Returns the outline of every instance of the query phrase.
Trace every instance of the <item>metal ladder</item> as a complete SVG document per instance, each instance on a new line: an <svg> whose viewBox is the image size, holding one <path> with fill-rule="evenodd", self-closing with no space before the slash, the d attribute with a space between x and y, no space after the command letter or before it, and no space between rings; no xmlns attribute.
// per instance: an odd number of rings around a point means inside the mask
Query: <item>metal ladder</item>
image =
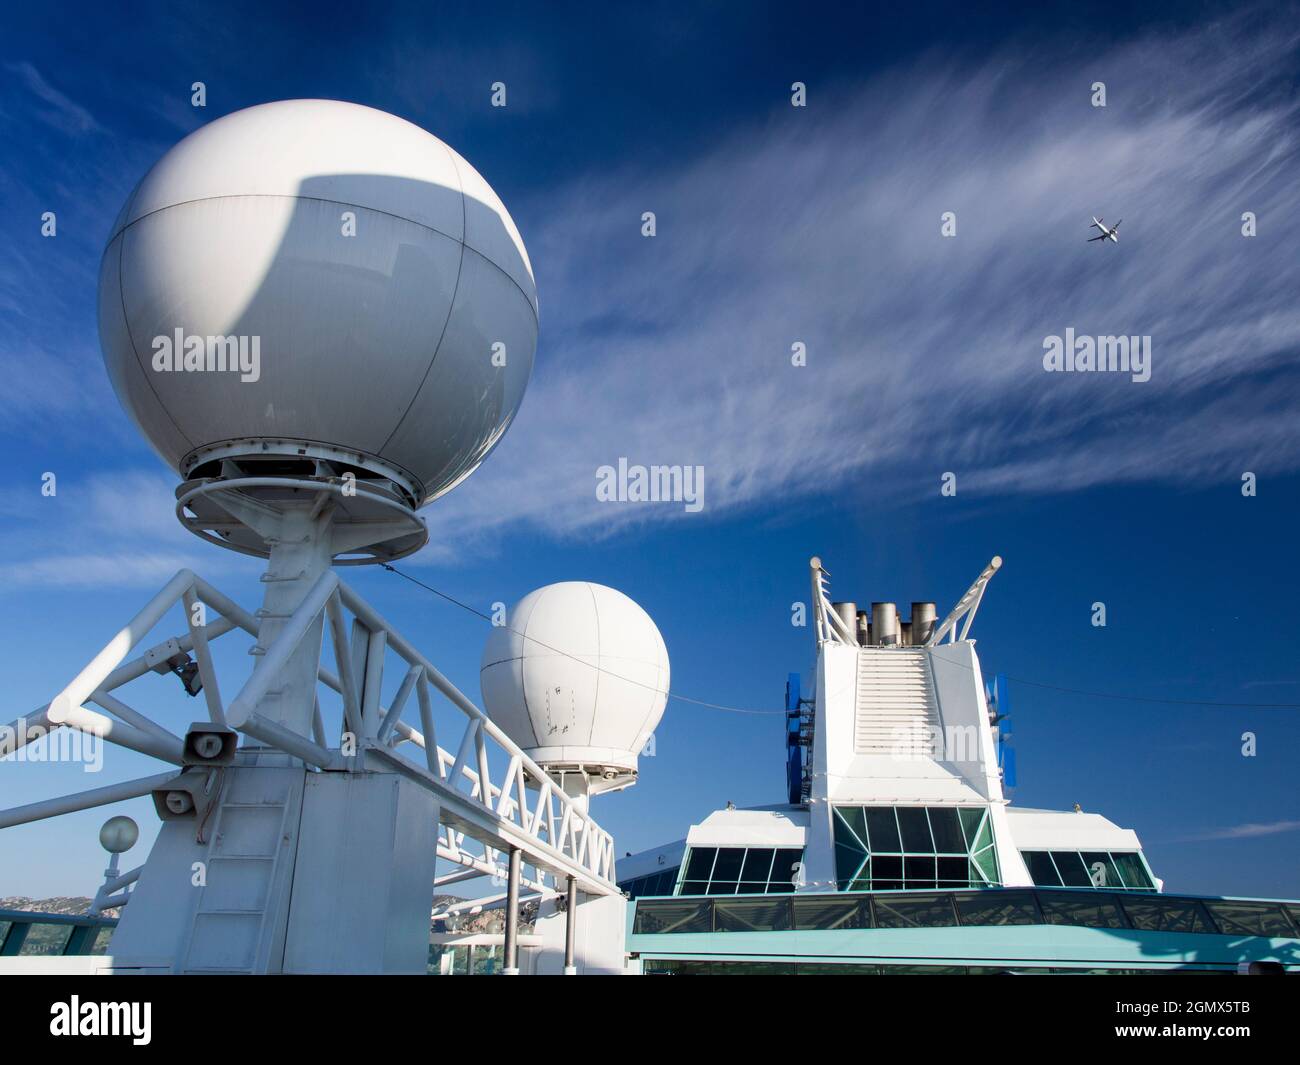
<svg viewBox="0 0 1300 1065"><path fill-rule="evenodd" d="M276 948L276 933L286 917L287 891L277 890L276 877L296 847L302 796L301 786L295 787L290 776L294 771L241 766L230 771L237 774L227 785L227 795L213 815L204 882L192 918L181 971L185 973L251 973L273 971L279 966L270 956ZM279 774L278 786L267 787L269 774ZM274 912L268 912L268 902L279 900Z"/></svg>

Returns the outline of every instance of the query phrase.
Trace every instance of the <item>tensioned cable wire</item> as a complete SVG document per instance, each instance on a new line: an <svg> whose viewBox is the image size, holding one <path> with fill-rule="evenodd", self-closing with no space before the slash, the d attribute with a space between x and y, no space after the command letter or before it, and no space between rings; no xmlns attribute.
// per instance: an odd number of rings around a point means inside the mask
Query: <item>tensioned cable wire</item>
<svg viewBox="0 0 1300 1065"><path fill-rule="evenodd" d="M497 626L490 616L463 602L425 583L387 563L381 563L382 568L393 573L463 609L496 627L503 627L540 647L558 654L617 679L682 702L714 710L753 715L769 715L786 714L785 710L766 710L742 708L709 702L682 695L668 690L657 689L651 685L620 675L553 646L508 626Z"/></svg>
<svg viewBox="0 0 1300 1065"><path fill-rule="evenodd" d="M1099 692L1056 685L1003 674L1008 681L1021 685L1091 698L1163 705L1225 709L1300 710L1300 703L1259 703L1177 699ZM742 714L769 716L786 714L787 710L766 710L742 708L705 701L663 690L617 674L511 628L510 631L546 649L618 679L676 700L709 709ZM490 616L387 563L381 563L382 568L395 574L431 593L497 627ZM964 663L953 663L969 669Z"/></svg>

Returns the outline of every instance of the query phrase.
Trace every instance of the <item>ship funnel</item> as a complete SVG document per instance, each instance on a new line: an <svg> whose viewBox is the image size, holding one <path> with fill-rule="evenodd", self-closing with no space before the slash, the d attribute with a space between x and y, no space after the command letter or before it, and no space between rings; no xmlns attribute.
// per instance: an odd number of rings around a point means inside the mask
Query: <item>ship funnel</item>
<svg viewBox="0 0 1300 1065"><path fill-rule="evenodd" d="M845 632L856 635L858 627L856 602L832 602L832 608L843 624Z"/></svg>
<svg viewBox="0 0 1300 1065"><path fill-rule="evenodd" d="M923 646L930 638L933 633L937 617L936 603L932 602L913 602L911 610L911 642L913 646Z"/></svg>
<svg viewBox="0 0 1300 1065"><path fill-rule="evenodd" d="M899 638L899 630L896 604L892 602L872 602L872 644L879 646L897 646Z"/></svg>

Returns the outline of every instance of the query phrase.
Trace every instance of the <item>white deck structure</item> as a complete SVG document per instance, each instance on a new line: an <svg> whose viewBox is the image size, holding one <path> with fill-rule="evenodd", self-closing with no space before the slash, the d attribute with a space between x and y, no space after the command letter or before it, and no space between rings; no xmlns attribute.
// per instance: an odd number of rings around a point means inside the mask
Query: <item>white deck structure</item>
<svg viewBox="0 0 1300 1065"><path fill-rule="evenodd" d="M920 889L1047 884L1087 887L1160 887L1146 868L1137 835L1092 812L1015 809L1009 803L1001 755L1006 739L969 632L985 588L1002 563L995 557L942 623L935 625L932 603L914 603L912 621L900 622L892 603L875 603L870 613L829 599L829 576L816 558L811 561L811 580L817 655L811 696L788 708L801 739L792 758L791 804L714 812L690 829L685 840L620 860L619 883L641 895ZM795 849L799 863L787 881L771 879ZM761 888L759 877L765 849L777 855Z"/></svg>

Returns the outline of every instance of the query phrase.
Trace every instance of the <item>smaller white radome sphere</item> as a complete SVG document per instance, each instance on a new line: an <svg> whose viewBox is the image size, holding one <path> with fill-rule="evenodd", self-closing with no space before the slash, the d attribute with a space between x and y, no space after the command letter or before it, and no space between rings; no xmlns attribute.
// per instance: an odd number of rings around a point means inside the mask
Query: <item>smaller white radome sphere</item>
<svg viewBox="0 0 1300 1065"><path fill-rule="evenodd" d="M481 689L485 707L492 720L545 769L581 767L593 772L616 770L635 774L638 757L663 715L670 683L669 659L663 639L652 619L639 605L618 590L590 582L561 582L530 592L509 612L505 626L494 628L486 644L481 666Z"/></svg>

